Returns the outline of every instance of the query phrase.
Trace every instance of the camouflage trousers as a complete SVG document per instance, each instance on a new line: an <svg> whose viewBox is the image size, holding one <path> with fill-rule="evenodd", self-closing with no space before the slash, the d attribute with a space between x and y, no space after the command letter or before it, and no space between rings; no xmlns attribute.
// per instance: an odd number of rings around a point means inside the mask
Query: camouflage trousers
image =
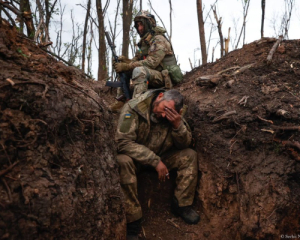
<svg viewBox="0 0 300 240"><path fill-rule="evenodd" d="M161 72L145 67L135 67L132 73L132 79L134 86L133 98L135 98L139 96L148 90L148 86L150 88L160 88L165 86L165 83L162 75Z"/></svg>
<svg viewBox="0 0 300 240"><path fill-rule="evenodd" d="M192 205L193 201L197 182L198 171L197 154L194 150L188 148L181 150L172 150L163 155L161 158L163 162L166 166L168 170L177 169L176 187L174 194L178 201L180 207ZM123 192L125 197L125 207L127 223L135 221L142 217L142 210L140 204L138 200L137 185L137 179L136 174L137 168L136 164L134 160L128 156L120 153L117 157L117 161L119 165L119 170L121 186Z"/></svg>

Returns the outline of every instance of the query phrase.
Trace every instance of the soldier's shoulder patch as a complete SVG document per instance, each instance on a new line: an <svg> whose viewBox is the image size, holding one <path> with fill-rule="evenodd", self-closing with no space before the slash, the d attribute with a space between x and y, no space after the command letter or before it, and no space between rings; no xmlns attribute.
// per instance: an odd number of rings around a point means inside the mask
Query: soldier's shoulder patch
<svg viewBox="0 0 300 240"><path fill-rule="evenodd" d="M151 52L155 51L156 49L156 44L152 44L149 50Z"/></svg>
<svg viewBox="0 0 300 240"><path fill-rule="evenodd" d="M120 132L125 133L129 132L129 130L131 126L133 119L133 117L131 113L126 113L124 116L123 120L120 127Z"/></svg>

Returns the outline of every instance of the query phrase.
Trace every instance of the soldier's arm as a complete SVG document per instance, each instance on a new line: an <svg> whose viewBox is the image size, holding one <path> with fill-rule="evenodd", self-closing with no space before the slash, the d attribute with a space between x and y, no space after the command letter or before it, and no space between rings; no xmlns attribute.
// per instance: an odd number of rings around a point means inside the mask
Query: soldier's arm
<svg viewBox="0 0 300 240"><path fill-rule="evenodd" d="M124 154L130 157L136 161L142 164L153 165L151 166L156 167L160 161L160 157L155 154L155 153L145 146L140 144L136 143L138 127L139 123L137 113L130 109L129 105L125 104L121 112L119 120L115 139L117 144L118 153Z"/></svg>
<svg viewBox="0 0 300 240"><path fill-rule="evenodd" d="M189 146L191 143L192 138L192 134L190 129L188 125L184 119L182 119L182 121L178 128L176 129L173 128L172 132L172 136L174 143L175 147L179 149L183 149L189 147Z"/></svg>
<svg viewBox="0 0 300 240"><path fill-rule="evenodd" d="M145 66L151 69L156 69L160 63L161 63L165 56L168 50L167 51L166 41L163 36L157 36L151 41L150 46L150 48L148 54L148 55L145 60L142 60L132 63L133 68L140 66Z"/></svg>

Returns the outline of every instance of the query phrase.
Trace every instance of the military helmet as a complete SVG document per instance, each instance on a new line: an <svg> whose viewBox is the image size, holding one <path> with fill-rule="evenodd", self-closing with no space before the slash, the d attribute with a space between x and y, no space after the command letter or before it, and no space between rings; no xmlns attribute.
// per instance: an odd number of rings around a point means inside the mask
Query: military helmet
<svg viewBox="0 0 300 240"><path fill-rule="evenodd" d="M155 16L150 13L150 12L141 10L143 11L138 12L134 19L134 23L135 22L134 26L138 31L137 26L137 22L142 22L144 26L145 30L143 36L147 33L152 31L152 28L156 27L156 23Z"/></svg>

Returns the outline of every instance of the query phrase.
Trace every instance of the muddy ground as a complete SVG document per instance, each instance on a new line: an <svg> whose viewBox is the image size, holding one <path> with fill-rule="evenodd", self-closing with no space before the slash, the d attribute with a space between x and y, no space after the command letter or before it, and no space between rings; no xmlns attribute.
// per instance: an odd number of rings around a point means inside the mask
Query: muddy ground
<svg viewBox="0 0 300 240"><path fill-rule="evenodd" d="M282 235L290 236L300 234L300 211L299 207L300 193L300 132L300 41L283 41L269 63L265 60L276 40L266 39L246 45L242 49L231 52L223 58L187 73L183 83L176 87L184 94L188 110L185 116L193 130L199 162L199 179L194 207L200 213L201 221L192 227L170 213L170 205L176 173L171 173L171 179L164 183L158 183L156 172L150 169L139 174L139 196L144 212L142 239L280 239ZM115 92L98 83L86 79L79 70L67 67L55 60L22 36L2 24L0 34L0 122L1 126L0 137L0 237L4 239L123 239L125 234L125 221L115 157L113 136L118 115L109 112L107 106L112 103Z"/></svg>
<svg viewBox="0 0 300 240"><path fill-rule="evenodd" d="M111 117L103 101L91 87L94 83L88 79L77 69L67 67L46 54L34 44L8 26L1 26L0 31L0 177L0 239L122 239L125 231L125 222L117 168L115 161L115 146L113 140L114 128Z"/></svg>

